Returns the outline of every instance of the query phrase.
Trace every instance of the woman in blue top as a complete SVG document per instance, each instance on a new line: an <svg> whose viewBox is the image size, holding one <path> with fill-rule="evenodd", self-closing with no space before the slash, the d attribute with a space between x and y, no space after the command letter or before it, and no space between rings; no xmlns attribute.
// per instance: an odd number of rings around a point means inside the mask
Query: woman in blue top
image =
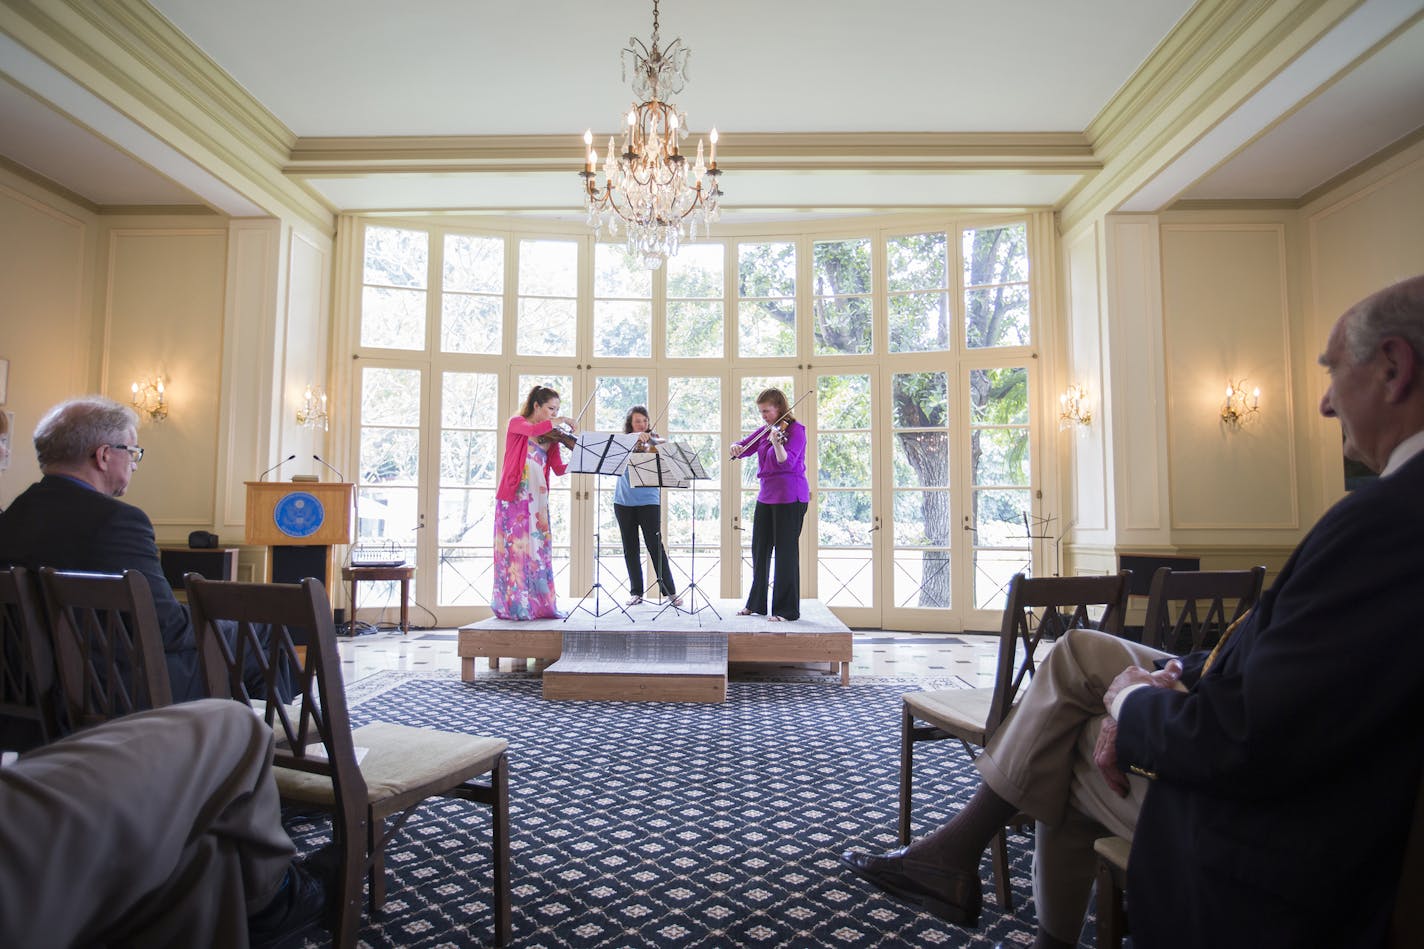
<svg viewBox="0 0 1424 949"><path fill-rule="evenodd" d="M614 498L614 512L619 526L632 595L627 605L632 606L643 602L644 585L641 551L637 542L640 528L663 596L671 598L674 606L681 606L681 598L677 596L669 562L660 540L660 489L656 487L634 487L630 480L631 467L617 482ZM648 412L645 406L635 404L625 416L625 433L651 433ZM649 450L651 445L642 440L638 450Z"/></svg>

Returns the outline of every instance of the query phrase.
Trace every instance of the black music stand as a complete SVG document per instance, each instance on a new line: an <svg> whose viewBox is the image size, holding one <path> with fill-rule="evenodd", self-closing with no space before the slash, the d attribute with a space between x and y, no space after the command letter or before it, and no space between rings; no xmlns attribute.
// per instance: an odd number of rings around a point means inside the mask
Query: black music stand
<svg viewBox="0 0 1424 949"><path fill-rule="evenodd" d="M712 604L712 600L698 587L696 569L696 481L711 479L694 450L681 443L668 441L659 446L658 454L651 456L658 460L650 464L664 486L675 488L691 487L691 561L688 576L689 582L683 594L686 607L679 607L670 600L655 617L654 621L669 609L694 616L708 609L721 621L721 616ZM698 593L702 595L704 605L698 606L696 600ZM636 468L632 475L635 482L641 473Z"/></svg>
<svg viewBox="0 0 1424 949"><path fill-rule="evenodd" d="M634 447L641 435L636 434L585 432L577 434L569 469L575 473L620 476L627 467ZM601 583L601 529L595 528L595 580L590 588L564 618L565 623L577 611L582 610L597 618L614 610L603 610L600 597L605 588ZM623 613L630 622L635 622L631 613L617 602L617 598L610 596L614 608ZM601 505L601 480L597 486L596 523ZM591 596L595 597L592 610L583 604Z"/></svg>

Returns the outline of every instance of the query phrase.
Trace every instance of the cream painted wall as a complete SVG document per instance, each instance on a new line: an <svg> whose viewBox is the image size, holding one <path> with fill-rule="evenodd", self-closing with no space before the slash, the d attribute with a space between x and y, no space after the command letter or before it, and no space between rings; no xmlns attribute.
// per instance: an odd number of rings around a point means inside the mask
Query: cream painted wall
<svg viewBox="0 0 1424 949"><path fill-rule="evenodd" d="M227 248L226 221L216 217L155 220L143 218L104 219L101 233L103 348L101 383L105 395L127 401L131 382L159 373L165 377L170 416L160 423L142 420L138 439L148 452L126 498L149 513L160 542L186 539L188 531L213 526L223 338L223 309Z"/></svg>
<svg viewBox="0 0 1424 949"><path fill-rule="evenodd" d="M0 169L0 305L0 358L9 360L7 395L0 410L15 413L9 469L0 473L0 506L5 506L40 476L31 437L41 415L52 405L70 396L97 390L99 381L90 364L97 349L91 312L92 278L96 250L97 218L91 213L52 196Z"/></svg>
<svg viewBox="0 0 1424 949"><path fill-rule="evenodd" d="M1293 541L1300 525L1291 380L1291 314L1287 290L1288 258L1284 222L1165 223L1161 234L1171 530L1173 543L1226 543L1243 535L1259 540ZM1228 382L1261 389L1260 410L1239 428L1230 428L1219 417ZM1285 536L1265 536L1283 530Z"/></svg>
<svg viewBox="0 0 1424 949"><path fill-rule="evenodd" d="M1089 426L1060 433L1057 447L1067 456L1064 496L1072 512L1069 521L1075 543L1112 543L1112 529L1110 497L1111 484L1106 439L1107 418L1103 411L1109 381L1104 371L1099 274L1101 236L1097 222L1092 222L1065 241L1066 350L1064 354L1064 382L1084 386L1093 418Z"/></svg>
<svg viewBox="0 0 1424 949"><path fill-rule="evenodd" d="M303 393L308 385L332 388L328 362L329 321L324 317L329 311L329 289L331 278L331 242L295 231L289 236L287 262L287 291L285 300L283 390L279 452L282 457L294 452L298 454L299 470L319 475L324 480L335 480L336 474L310 458L317 453L330 464L327 431L303 427L296 422L296 414L303 401ZM333 391L327 402L332 410L336 405Z"/></svg>
<svg viewBox="0 0 1424 949"><path fill-rule="evenodd" d="M1307 268L1310 276L1306 296L1307 323L1314 348L1308 354L1312 361L1324 345L1330 326L1346 308L1374 291L1406 277L1424 273L1424 143L1420 143L1328 193L1304 209ZM1318 476L1318 488L1312 497L1321 510L1344 494L1338 424L1321 420L1312 426L1313 470ZM1303 399L1317 406L1327 382L1319 369L1304 374Z"/></svg>
<svg viewBox="0 0 1424 949"><path fill-rule="evenodd" d="M1129 550L1153 549L1168 543L1170 521L1164 398L1159 219L1150 215L1111 215L1106 218L1107 295L1105 299L1112 417L1108 434L1112 447L1110 464L1114 474L1115 529L1119 547Z"/></svg>

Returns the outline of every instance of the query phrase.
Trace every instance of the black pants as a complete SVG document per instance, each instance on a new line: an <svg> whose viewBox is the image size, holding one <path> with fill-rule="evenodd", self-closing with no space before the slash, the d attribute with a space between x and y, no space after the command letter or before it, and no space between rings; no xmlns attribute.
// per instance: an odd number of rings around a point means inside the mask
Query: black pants
<svg viewBox="0 0 1424 949"><path fill-rule="evenodd" d="M799 620L799 538L808 506L806 502L769 504L758 501L755 508L751 546L753 562L753 577L745 608L756 614L766 615L769 579L774 556L775 582L770 612L787 620Z"/></svg>
<svg viewBox="0 0 1424 949"><path fill-rule="evenodd" d="M676 597L676 589L669 562L659 538L661 505L652 504L631 506L614 504L614 511L620 531L624 555L630 582L630 591L633 595L642 596L644 591L641 550L638 543L638 533L640 528L664 597Z"/></svg>

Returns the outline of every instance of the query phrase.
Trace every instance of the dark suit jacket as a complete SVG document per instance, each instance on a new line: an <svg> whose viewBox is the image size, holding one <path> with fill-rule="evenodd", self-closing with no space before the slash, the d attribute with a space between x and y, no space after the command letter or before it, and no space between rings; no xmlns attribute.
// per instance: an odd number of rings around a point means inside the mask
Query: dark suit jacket
<svg viewBox="0 0 1424 949"><path fill-rule="evenodd" d="M1156 773L1138 820L1129 867L1129 897L1135 946L1353 946L1383 943L1424 760L1424 636L1419 628L1424 599L1424 455L1417 455L1397 473L1354 491L1328 511L1302 541L1250 619L1223 648L1214 666L1185 693L1152 688L1135 691L1123 703L1117 747L1120 763Z"/></svg>
<svg viewBox="0 0 1424 949"><path fill-rule="evenodd" d="M156 609L175 703L204 697L208 694L199 670L194 632L187 608L178 602L162 571L152 523L143 510L61 476L46 476L23 492L0 516L0 564L23 566L36 571L42 565L67 570L118 574L129 568L141 571L150 585Z"/></svg>

